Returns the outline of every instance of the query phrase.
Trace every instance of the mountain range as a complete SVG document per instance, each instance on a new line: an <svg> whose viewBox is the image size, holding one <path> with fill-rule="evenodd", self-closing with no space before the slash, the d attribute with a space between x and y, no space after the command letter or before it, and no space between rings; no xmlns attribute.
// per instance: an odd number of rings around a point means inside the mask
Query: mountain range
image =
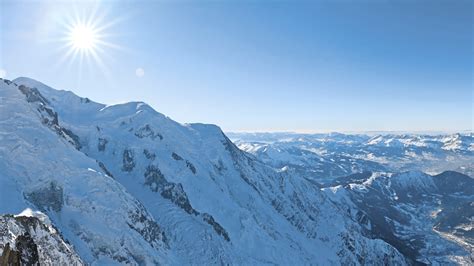
<svg viewBox="0 0 474 266"><path fill-rule="evenodd" d="M472 159L473 151L472 134L457 134L446 136L375 136L334 134L322 135L260 136L253 134L224 134L218 126L205 124L179 124L141 101L107 106L76 95L70 91L56 90L30 78L18 78L12 81L3 78L0 82L0 263L25 264L121 264L144 265L166 264L179 265L197 264L290 265L338 264L351 265L472 264L474 239Z"/></svg>
<svg viewBox="0 0 474 266"><path fill-rule="evenodd" d="M436 174L448 170L454 170L473 177L474 161L474 138L472 133L464 133L433 135L405 134L398 135L390 134L381 134L375 135L359 134L355 135L338 133L316 134L274 133L227 133L239 148L252 154L266 163L276 168L286 167L298 172L299 174L323 183L330 182L335 178L366 171L381 171L390 172L419 171Z"/></svg>

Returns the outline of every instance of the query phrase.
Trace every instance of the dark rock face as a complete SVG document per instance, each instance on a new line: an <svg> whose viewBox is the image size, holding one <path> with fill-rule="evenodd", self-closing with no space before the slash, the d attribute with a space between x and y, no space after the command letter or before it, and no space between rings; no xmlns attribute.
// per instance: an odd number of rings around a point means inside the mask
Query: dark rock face
<svg viewBox="0 0 474 266"><path fill-rule="evenodd" d="M231 241L226 231L220 224L216 222L212 216L206 213L201 213L196 210L192 207L188 198L181 184L177 183L168 182L158 167L154 165L149 165L146 169L144 174L145 180L145 185L150 186L151 190L159 193L164 198L169 200L177 206L184 210L188 214L196 216L201 216L204 221L213 227L217 234L223 237L227 241Z"/></svg>
<svg viewBox="0 0 474 266"><path fill-rule="evenodd" d="M115 178L111 172L106 168L105 164L99 161L97 161L97 162L99 166L105 173L106 174L111 177L114 178Z"/></svg>
<svg viewBox="0 0 474 266"><path fill-rule="evenodd" d="M196 174L196 169L192 163L187 160L186 161L186 166L190 169L193 174Z"/></svg>
<svg viewBox="0 0 474 266"><path fill-rule="evenodd" d="M21 264L21 255L19 251L14 250L10 248L10 244L8 243L4 246L3 252L0 257L0 265L3 266L20 266Z"/></svg>
<svg viewBox="0 0 474 266"><path fill-rule="evenodd" d="M172 158L175 160L179 161L183 160L183 158L174 152L172 154Z"/></svg>
<svg viewBox="0 0 474 266"><path fill-rule="evenodd" d="M25 96L28 103L37 103L37 109L41 116L42 123L59 132L60 132L58 117L57 113L53 111L53 109L49 107L49 101L43 96L41 94L36 88L30 88L20 84L19 89Z"/></svg>
<svg viewBox="0 0 474 266"><path fill-rule="evenodd" d="M192 208L186 195L183 189L181 184L171 183L173 182L168 182L157 166L153 165L149 165L146 169L144 174L145 180L145 185L150 186L151 190L155 192L159 192L164 198L168 199L181 208L190 214L197 214L197 212Z"/></svg>
<svg viewBox="0 0 474 266"><path fill-rule="evenodd" d="M168 183L167 182L165 178L161 172L159 168L153 165L149 165L146 169L145 174L144 172L145 181L145 185L147 185L151 187L152 191L156 192L162 187L164 183Z"/></svg>
<svg viewBox="0 0 474 266"><path fill-rule="evenodd" d="M51 127L57 127L59 126L59 122L57 113L52 110L51 108L45 107L45 105L39 105L38 110L39 112L44 114L44 113L46 114L42 116L42 123Z"/></svg>
<svg viewBox="0 0 474 266"><path fill-rule="evenodd" d="M63 195L63 188L55 182L51 182L47 187L34 191L25 195L26 199L30 201L42 211L45 212L50 209L54 211L59 212L62 207L64 202Z"/></svg>
<svg viewBox="0 0 474 266"><path fill-rule="evenodd" d="M22 216L15 216L7 214L0 216L0 248L4 249L0 257L0 265L49 265L49 262L56 262L60 265L84 265L74 250L62 237L57 230L48 226L36 217ZM62 258L58 258L59 254Z"/></svg>
<svg viewBox="0 0 474 266"><path fill-rule="evenodd" d="M141 208L138 208L134 211L129 213L129 217L130 217L133 223L128 223L129 227L134 230L138 232L148 242L155 248L158 248L160 242L163 241L167 246L168 242L164 232L161 229L159 225L146 214L145 210Z"/></svg>
<svg viewBox="0 0 474 266"><path fill-rule="evenodd" d="M122 171L131 172L135 166L134 155L132 150L126 149L125 149L123 153L123 157L122 162L123 162Z"/></svg>
<svg viewBox="0 0 474 266"><path fill-rule="evenodd" d="M146 149L144 149L143 152L146 158L150 160L154 160L156 158L156 154Z"/></svg>
<svg viewBox="0 0 474 266"><path fill-rule="evenodd" d="M222 226L216 222L212 216L206 213L203 213L202 216L203 220L212 226L217 233L223 237L226 241L230 241L228 234Z"/></svg>
<svg viewBox="0 0 474 266"><path fill-rule="evenodd" d="M8 85L12 84L12 81L7 79L1 79L0 77L0 80L4 80L2 81Z"/></svg>
<svg viewBox="0 0 474 266"><path fill-rule="evenodd" d="M69 137L68 142L72 144L77 150L79 150L83 147L82 146L80 142L80 138L70 130L65 128L62 128L62 132Z"/></svg>
<svg viewBox="0 0 474 266"><path fill-rule="evenodd" d="M21 85L17 88L26 96L26 101L36 106L36 109L40 116L41 122L55 132L61 137L71 144L79 151L82 147L79 137L70 130L60 126L59 121L58 115L50 105L49 107L49 101L35 88L31 88Z"/></svg>
<svg viewBox="0 0 474 266"><path fill-rule="evenodd" d="M49 101L44 97L41 94L36 88L30 88L23 85L20 85L18 89L25 95L28 102L40 102L44 104L45 105L49 104Z"/></svg>
<svg viewBox="0 0 474 266"><path fill-rule="evenodd" d="M135 136L136 136L140 138L144 138L148 137L154 140L158 137L161 141L163 138L163 136L159 133L154 131L149 124L146 125L140 128L135 132Z"/></svg>
<svg viewBox="0 0 474 266"><path fill-rule="evenodd" d="M161 190L161 194L163 198L169 199L173 203L181 208L189 214L198 215L199 213L192 207L186 194L181 184L171 183L172 182L169 182L165 183Z"/></svg>
<svg viewBox="0 0 474 266"><path fill-rule="evenodd" d="M104 138L99 138L98 141L98 151L103 151L101 152L105 151L107 143L108 143L108 140Z"/></svg>
<svg viewBox="0 0 474 266"><path fill-rule="evenodd" d="M185 160L186 164L186 167L194 174L196 174L196 170L195 166L190 162L191 161ZM172 154L172 158L177 161L182 161L184 160L181 156L174 152Z"/></svg>
<svg viewBox="0 0 474 266"><path fill-rule="evenodd" d="M32 265L37 264L39 260L38 251L37 245L35 243L28 232L26 232L26 233L17 237L16 242L16 248L18 252L20 255L21 264L24 265Z"/></svg>

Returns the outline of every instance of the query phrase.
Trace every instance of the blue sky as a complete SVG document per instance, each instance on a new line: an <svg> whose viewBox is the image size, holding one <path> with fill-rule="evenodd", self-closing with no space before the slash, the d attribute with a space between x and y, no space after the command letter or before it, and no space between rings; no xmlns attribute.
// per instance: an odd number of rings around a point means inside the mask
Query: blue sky
<svg viewBox="0 0 474 266"><path fill-rule="evenodd" d="M440 131L473 130L473 5L471 1L211 1L206 2L178 1L111 1L75 3L71 1L21 1L0 0L0 67L10 79L20 76L32 77L58 89L66 89L100 102L111 104L135 100L145 101L161 112L180 122L201 122L217 124L227 131L290 131L309 132L390 130L413 131ZM64 25L75 17L86 19L94 12L99 26L107 25L100 40L114 45L97 52L103 64L87 59L80 65L78 58L66 57L63 38L68 34ZM144 69L144 76L135 75L138 68Z"/></svg>

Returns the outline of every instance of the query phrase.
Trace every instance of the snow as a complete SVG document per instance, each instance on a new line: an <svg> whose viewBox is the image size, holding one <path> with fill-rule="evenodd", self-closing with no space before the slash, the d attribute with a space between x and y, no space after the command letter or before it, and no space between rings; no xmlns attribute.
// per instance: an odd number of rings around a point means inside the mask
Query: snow
<svg viewBox="0 0 474 266"><path fill-rule="evenodd" d="M321 183L326 183L331 179L363 171L381 172L420 171L432 173L440 173L444 171L456 169L471 176L474 171L472 165L474 158L474 140L471 133L440 135L423 135L411 134L395 135L391 134L374 136L364 135L329 134L303 134L289 133L257 134L231 133L239 148L255 156L266 163L276 168L280 168L286 165L291 169L297 171L299 175L308 176ZM320 173L315 175L311 173Z"/></svg>
<svg viewBox="0 0 474 266"><path fill-rule="evenodd" d="M13 197L16 213L28 207L45 213L86 263L93 264L298 264L344 264L358 262L357 258L362 256L367 264L375 264L387 256L396 264L406 264L405 260L397 250L383 241L368 238L353 217L335 203L315 184L290 170L280 171L268 166L253 156L238 150L216 125L196 124L180 124L157 112L141 101L107 106L65 91L57 91L32 79L22 78L14 82L37 88L49 102L46 107L57 113L59 122L56 128L43 124L35 102L28 103L15 86L0 82L0 126L2 166L0 177L21 194L30 195L26 200ZM315 156L320 163L319 155L307 150L294 162L305 163ZM65 129L71 132L79 139L79 149L69 143L75 137L60 135ZM293 156L281 149L274 149L275 154L285 160ZM59 202L46 200L53 195L63 195L54 199ZM228 235L228 241L223 235L222 230ZM147 178L155 178L148 184ZM151 175L149 169L156 169Z"/></svg>
<svg viewBox="0 0 474 266"><path fill-rule="evenodd" d="M14 217L33 217L37 218L43 222L45 224L49 226L51 226L51 221L50 221L48 216L43 213L39 211L34 211L30 208L26 208L26 209L21 212L21 213L14 215Z"/></svg>

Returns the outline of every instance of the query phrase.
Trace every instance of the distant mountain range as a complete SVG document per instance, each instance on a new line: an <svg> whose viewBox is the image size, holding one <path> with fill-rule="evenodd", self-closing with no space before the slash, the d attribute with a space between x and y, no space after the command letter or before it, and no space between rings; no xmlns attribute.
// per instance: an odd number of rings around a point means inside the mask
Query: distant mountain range
<svg viewBox="0 0 474 266"><path fill-rule="evenodd" d="M294 170L300 175L324 183L329 182L334 178L365 171L386 171L390 172L413 171L422 171L430 173L439 173L449 169L473 176L474 172L474 138L472 133L441 135L392 135L388 134L371 136L367 135L348 135L339 133L319 134L273 133L226 133L239 148L252 154L261 160L277 168L288 168Z"/></svg>
<svg viewBox="0 0 474 266"><path fill-rule="evenodd" d="M473 179L467 175L472 171L472 134L458 134L447 136L369 136L336 134L322 135L283 135L268 137L255 135L254 140L239 134L224 134L218 126L202 124L180 124L157 112L141 101L109 106L76 95L71 92L56 90L30 78L19 78L13 81L0 79L0 236L0 264L89 264L108 265L121 264L144 265L166 264L311 265L315 264L358 265L473 264ZM430 173L449 169L461 171L430 175L410 170L422 170Z"/></svg>

